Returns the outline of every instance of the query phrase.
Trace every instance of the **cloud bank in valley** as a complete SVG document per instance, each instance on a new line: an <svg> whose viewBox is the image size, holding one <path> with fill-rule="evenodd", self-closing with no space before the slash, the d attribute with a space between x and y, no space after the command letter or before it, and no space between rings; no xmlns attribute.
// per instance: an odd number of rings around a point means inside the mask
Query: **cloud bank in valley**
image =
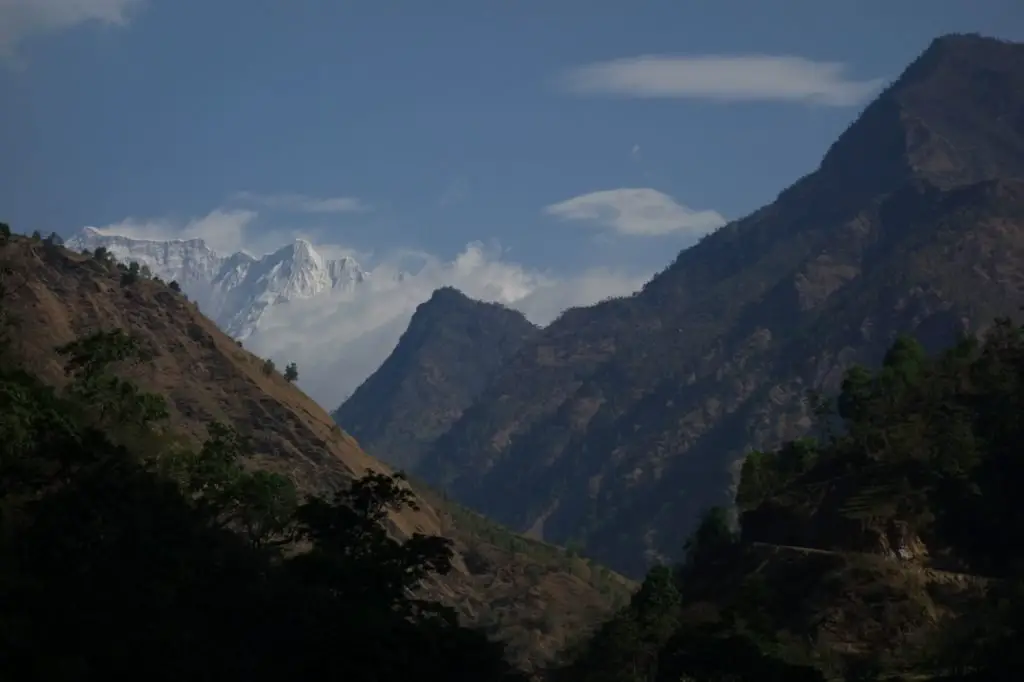
<svg viewBox="0 0 1024 682"><path fill-rule="evenodd" d="M291 230L276 231L256 228L256 212L219 209L204 217L186 221L150 220L128 220L96 229L106 234L156 240L201 238L223 254L241 250L259 254L287 244L297 237L306 237L323 256L354 255L370 277L353 291L323 292L309 299L298 299L270 307L255 333L245 341L247 348L282 365L295 361L300 369L299 385L325 408L334 409L385 360L396 345L417 306L426 301L439 286L454 286L472 298L502 303L522 311L534 323L545 326L567 308L592 304L610 297L626 295L639 289L652 273L631 271L623 268L597 267L573 273L557 273L537 270L508 259L501 247L473 241L451 259L420 251L397 250L374 257Z"/></svg>
<svg viewBox="0 0 1024 682"><path fill-rule="evenodd" d="M501 250L473 242L453 259L447 261L428 254L394 253L372 269L369 286L345 296L326 294L273 307L248 343L250 348L279 362L297 362L300 369L300 385L315 399L330 410L338 405L385 360L398 342L417 306L427 300L436 288L452 285L472 298L502 303L522 311L534 323L545 326L568 307L591 304L609 297L629 294L643 286L650 273L636 274L601 267L566 276L539 272L503 259ZM416 273L400 279L398 263L413 255L423 263Z"/></svg>

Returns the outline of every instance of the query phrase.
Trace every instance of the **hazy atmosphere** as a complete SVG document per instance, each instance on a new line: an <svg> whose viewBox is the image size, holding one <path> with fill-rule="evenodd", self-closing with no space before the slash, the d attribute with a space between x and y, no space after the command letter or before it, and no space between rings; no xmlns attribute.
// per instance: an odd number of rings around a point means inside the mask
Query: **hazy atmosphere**
<svg viewBox="0 0 1024 682"><path fill-rule="evenodd" d="M4 682L180 681L511 682L1002 682L1024 679L1024 311L1024 2L1017 0L456 1L282 0L0 0L0 679Z"/></svg>
<svg viewBox="0 0 1024 682"><path fill-rule="evenodd" d="M953 30L1019 39L1024 28L1015 0L964 3L954 0L920 3L865 2L836 5L809 1L688 3L540 2L483 4L456 2L383 6L367 2L231 0L10 0L0 5L0 89L7 99L0 148L19 165L0 185L0 199L10 221L70 236L84 226L139 239L202 239L222 256L241 250L260 256L305 237L321 255L349 254L378 281L342 301L319 295L316 302L277 310L251 342L260 353L324 369L299 381L328 407L333 407L385 359L418 303L440 284L455 284L471 296L511 304L542 325L567 307L631 293L699 237L771 200L783 186L813 169L831 142L934 36ZM411 268L423 275L394 287L386 273Z"/></svg>

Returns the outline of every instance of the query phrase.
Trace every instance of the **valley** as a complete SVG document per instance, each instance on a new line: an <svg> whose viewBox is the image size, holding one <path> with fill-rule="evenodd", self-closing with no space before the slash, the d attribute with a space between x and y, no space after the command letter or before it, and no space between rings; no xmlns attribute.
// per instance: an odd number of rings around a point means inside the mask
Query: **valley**
<svg viewBox="0 0 1024 682"><path fill-rule="evenodd" d="M366 380L342 389L335 371L346 348L314 367L260 354L260 331L279 323L303 346L308 328L281 323L282 310L317 312L417 277L323 255L303 238L263 256L217 253L201 239L157 240L84 227L67 240L2 224L0 250L0 679L79 680L129 674L155 680L346 679L386 682L422 677L479 682L712 682L918 680L960 682L1016 679L1024 669L1024 519L1016 492L1024 480L1024 325L1024 44L964 33L939 36L865 107L811 171L764 206L700 237L634 294L567 309L545 326L516 310L447 285L400 299L410 315L405 331L362 339L381 359ZM311 396L305 378L331 392ZM322 401L345 390L340 405Z"/></svg>
<svg viewBox="0 0 1024 682"><path fill-rule="evenodd" d="M110 256L86 256L30 240L16 240L0 247L0 259L6 268L4 311L19 321L8 356L57 387L68 381L55 348L97 330L128 329L145 345L147 361L125 366L122 377L167 398L169 432L196 444L209 437L210 422L229 423L247 437L247 465L288 477L302 494L328 494L369 473L388 474L393 470L370 456L316 404L282 377L281 373L231 339L200 312L197 305L158 280L142 278L127 284L125 272ZM456 608L468 623L485 627L490 635L507 640L518 664L530 669L549 661L577 631L599 620L628 598L632 582L553 546L516 540L515 536L465 512L448 509L436 495L428 503L421 497L417 508L390 515L387 525L398 538L420 533L449 537L456 552L453 571L426 588L429 594Z"/></svg>

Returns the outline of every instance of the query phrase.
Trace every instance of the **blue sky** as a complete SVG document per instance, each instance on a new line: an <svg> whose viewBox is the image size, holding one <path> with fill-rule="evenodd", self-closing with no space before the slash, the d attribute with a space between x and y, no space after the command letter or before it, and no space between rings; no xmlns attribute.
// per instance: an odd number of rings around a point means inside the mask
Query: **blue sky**
<svg viewBox="0 0 1024 682"><path fill-rule="evenodd" d="M1017 0L700 1L522 0L515 1L167 0L8 0L0 4L0 218L21 230L72 232L82 226L119 224L171 234L203 232L226 247L238 242L258 250L298 232L367 253L413 247L450 260L472 240L501 243L504 259L560 275L601 267L646 273L658 269L705 230L755 209L816 165L824 151L884 82L896 76L937 34L969 31L1024 41L1024 4Z"/></svg>

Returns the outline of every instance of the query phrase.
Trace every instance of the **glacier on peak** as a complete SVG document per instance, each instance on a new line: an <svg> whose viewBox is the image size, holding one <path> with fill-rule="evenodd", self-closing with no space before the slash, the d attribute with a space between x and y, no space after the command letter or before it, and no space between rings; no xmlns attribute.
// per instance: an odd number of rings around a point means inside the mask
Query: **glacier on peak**
<svg viewBox="0 0 1024 682"><path fill-rule="evenodd" d="M151 240L108 234L91 227L85 227L66 241L66 247L77 250L93 250L103 246L116 260L127 263L133 261L147 266L155 276L168 281L177 281L185 292L227 333L237 339L247 339L258 329L260 321L272 306L293 300L311 298L327 290L347 295L353 294L371 277L354 258L325 259L307 240L299 239L259 258L243 251L221 256L201 239Z"/></svg>

